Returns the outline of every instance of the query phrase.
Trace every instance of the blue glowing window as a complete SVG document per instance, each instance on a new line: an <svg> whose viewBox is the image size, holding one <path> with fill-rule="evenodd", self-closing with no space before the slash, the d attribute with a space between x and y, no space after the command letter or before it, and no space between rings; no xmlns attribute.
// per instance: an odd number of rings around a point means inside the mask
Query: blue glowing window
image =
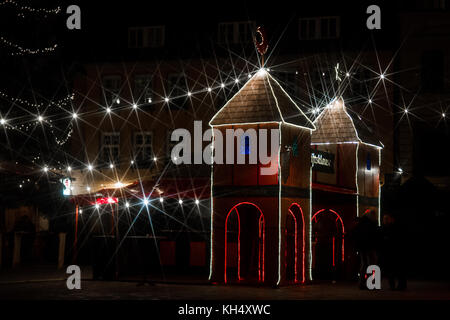
<svg viewBox="0 0 450 320"><path fill-rule="evenodd" d="M369 172L371 169L371 157L370 153L367 154L366 164L366 168Z"/></svg>
<svg viewBox="0 0 450 320"><path fill-rule="evenodd" d="M247 155L251 153L250 142L250 137L248 136L244 136L241 138L240 153L246 155Z"/></svg>

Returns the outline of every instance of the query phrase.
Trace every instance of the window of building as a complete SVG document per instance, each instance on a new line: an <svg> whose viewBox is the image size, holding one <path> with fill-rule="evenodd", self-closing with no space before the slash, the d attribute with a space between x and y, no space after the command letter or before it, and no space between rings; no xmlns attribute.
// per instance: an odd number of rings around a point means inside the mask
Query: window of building
<svg viewBox="0 0 450 320"><path fill-rule="evenodd" d="M372 163L371 158L371 154L369 153L367 153L366 162L366 170L369 171L371 170Z"/></svg>
<svg viewBox="0 0 450 320"><path fill-rule="evenodd" d="M113 75L115 76L107 76L103 77L102 82L103 89L105 100L105 101L108 106L114 102L119 98L120 93L121 81L121 76L117 76Z"/></svg>
<svg viewBox="0 0 450 320"><path fill-rule="evenodd" d="M336 16L331 17L326 17L304 18L299 19L299 39L303 40L326 39L333 39L339 37L340 27L340 19Z"/></svg>
<svg viewBox="0 0 450 320"><path fill-rule="evenodd" d="M185 75L181 73L173 73L168 75L167 79L166 94L170 99L169 105L172 107L181 108L187 107L187 95L186 82Z"/></svg>
<svg viewBox="0 0 450 320"><path fill-rule="evenodd" d="M136 75L134 78L134 88L133 92L134 96L134 100L135 102L144 103L150 103L152 98L152 89L151 76L149 75Z"/></svg>
<svg viewBox="0 0 450 320"><path fill-rule="evenodd" d="M434 92L442 90L444 86L444 56L442 51L429 51L423 53L422 58L421 80L422 90L429 92Z"/></svg>
<svg viewBox="0 0 450 320"><path fill-rule="evenodd" d="M244 155L248 155L251 153L250 136L246 135L243 135L241 138L240 153Z"/></svg>
<svg viewBox="0 0 450 320"><path fill-rule="evenodd" d="M103 132L101 137L101 141L100 162L101 162L100 166L108 166L112 164L117 167L120 163L120 132Z"/></svg>
<svg viewBox="0 0 450 320"><path fill-rule="evenodd" d="M219 23L218 34L218 42L221 44L234 44L253 43L253 33L256 27L255 22L251 21L245 21L241 22L229 22Z"/></svg>
<svg viewBox="0 0 450 320"><path fill-rule="evenodd" d="M165 26L151 26L149 27L137 27L129 28L128 33L128 46L131 48L155 48L164 46L165 38Z"/></svg>
<svg viewBox="0 0 450 320"><path fill-rule="evenodd" d="M423 0L423 7L426 9L446 9L448 6L448 0Z"/></svg>
<svg viewBox="0 0 450 320"><path fill-rule="evenodd" d="M134 135L134 141L133 145L134 147L134 160L137 166L143 166L151 164L154 156L153 153L152 141L153 141L151 132L135 132Z"/></svg>

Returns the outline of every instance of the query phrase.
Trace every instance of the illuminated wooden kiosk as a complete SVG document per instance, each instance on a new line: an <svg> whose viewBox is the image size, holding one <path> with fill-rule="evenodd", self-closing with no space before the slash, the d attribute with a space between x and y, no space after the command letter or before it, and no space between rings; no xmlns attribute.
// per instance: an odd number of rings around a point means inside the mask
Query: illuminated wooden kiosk
<svg viewBox="0 0 450 320"><path fill-rule="evenodd" d="M271 75L263 69L251 78L232 99L227 102L210 121L210 126L215 130L213 142L214 155L223 154L223 163L213 163L211 177L211 244L210 279L211 283L234 284L240 283L274 286L310 283L316 274L325 279L328 275L325 267L318 264L331 265L332 278L345 272L343 265L350 250L344 240L346 233L358 215L372 208L378 213L380 146L361 139L353 120L347 112L342 99L336 99L312 122L294 102ZM268 147L267 155L271 155L269 163L264 162L259 158L252 164L250 158L259 152L265 137ZM225 139L228 129L243 130L233 136L232 159L225 160L230 151L226 147ZM271 132L277 128L279 133L275 152L271 153ZM267 136L254 139L249 129L253 129L257 132L267 128ZM245 164L237 164L238 153L245 157ZM277 168L270 175L263 171L271 166ZM322 261L322 256L326 256L330 263ZM370 157L370 174L366 168L369 164ZM328 127L334 121L334 128Z"/></svg>
<svg viewBox="0 0 450 320"><path fill-rule="evenodd" d="M370 128L366 126L358 116L347 109L342 98L337 98L327 105L314 121L316 129L312 134L311 143L312 185L312 234L311 238L313 279L335 280L344 279L354 279L357 275L358 262L355 250L348 238L349 231L354 227L357 216L368 215L370 219L380 223L379 203L380 197L380 170L382 145Z"/></svg>

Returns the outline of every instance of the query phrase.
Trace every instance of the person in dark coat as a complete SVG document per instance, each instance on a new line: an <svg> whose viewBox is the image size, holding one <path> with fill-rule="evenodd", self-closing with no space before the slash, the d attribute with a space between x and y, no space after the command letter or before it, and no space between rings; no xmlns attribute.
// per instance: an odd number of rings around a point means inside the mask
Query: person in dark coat
<svg viewBox="0 0 450 320"><path fill-rule="evenodd" d="M355 248L360 258L359 279L359 285L360 289L366 289L366 275L367 267L371 265L375 265L378 263L377 248L379 237L379 230L376 222L369 217L375 215L371 212L363 215L364 216L359 217L351 235Z"/></svg>
<svg viewBox="0 0 450 320"><path fill-rule="evenodd" d="M388 213L383 216L382 237L381 266L382 274L388 275L389 285L392 290L405 290L407 283L406 279L405 242L405 232L401 225L398 223L393 215ZM398 283L396 287L396 282Z"/></svg>

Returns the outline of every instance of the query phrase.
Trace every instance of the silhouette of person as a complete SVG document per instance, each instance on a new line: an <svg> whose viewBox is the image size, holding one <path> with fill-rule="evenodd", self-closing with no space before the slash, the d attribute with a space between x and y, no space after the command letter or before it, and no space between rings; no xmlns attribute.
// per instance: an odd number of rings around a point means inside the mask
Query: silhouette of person
<svg viewBox="0 0 450 320"><path fill-rule="evenodd" d="M388 213L383 216L382 237L382 270L387 276L389 281L389 285L392 290L405 290L407 282L406 279L405 246L404 245L405 233L402 227L391 214ZM398 281L398 285L396 287L396 281Z"/></svg>
<svg viewBox="0 0 450 320"><path fill-rule="evenodd" d="M358 220L352 232L352 237L355 248L360 258L359 279L359 285L360 289L367 289L366 284L366 273L368 265L375 265L378 263L377 248L379 237L379 230L377 224L371 217L375 214L371 211L356 219Z"/></svg>

